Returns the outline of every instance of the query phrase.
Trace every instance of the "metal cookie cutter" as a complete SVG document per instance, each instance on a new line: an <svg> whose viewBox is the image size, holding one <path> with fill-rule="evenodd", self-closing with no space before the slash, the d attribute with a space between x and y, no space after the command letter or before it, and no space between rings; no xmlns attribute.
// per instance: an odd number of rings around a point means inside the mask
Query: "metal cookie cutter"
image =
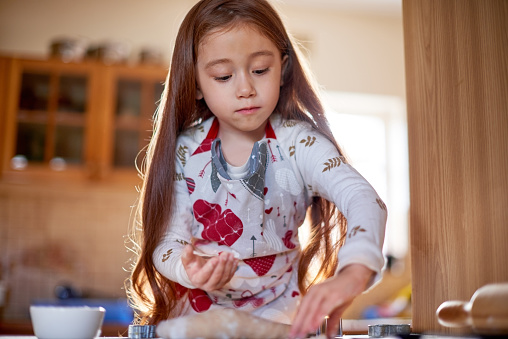
<svg viewBox="0 0 508 339"><path fill-rule="evenodd" d="M328 323L328 315L324 320L320 327L317 330L315 334L316 336L325 335ZM339 326L338 330L336 334L333 338L342 338L343 334L342 319L342 317L339 322Z"/></svg>
<svg viewBox="0 0 508 339"><path fill-rule="evenodd" d="M400 335L406 335L410 334L411 330L410 325L408 324L391 325L387 324L381 324L377 325L368 325L368 336L374 338L379 338Z"/></svg>
<svg viewBox="0 0 508 339"><path fill-rule="evenodd" d="M151 338L155 338L155 325L129 325L128 332L128 338L131 339Z"/></svg>

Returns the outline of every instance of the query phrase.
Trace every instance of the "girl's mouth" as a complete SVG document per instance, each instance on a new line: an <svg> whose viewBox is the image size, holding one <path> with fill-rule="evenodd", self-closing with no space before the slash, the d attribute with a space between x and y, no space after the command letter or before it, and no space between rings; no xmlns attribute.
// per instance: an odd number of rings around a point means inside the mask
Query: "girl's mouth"
<svg viewBox="0 0 508 339"><path fill-rule="evenodd" d="M236 111L236 113L243 114L252 114L256 112L261 107L257 107L251 106L253 107L248 107L242 108Z"/></svg>

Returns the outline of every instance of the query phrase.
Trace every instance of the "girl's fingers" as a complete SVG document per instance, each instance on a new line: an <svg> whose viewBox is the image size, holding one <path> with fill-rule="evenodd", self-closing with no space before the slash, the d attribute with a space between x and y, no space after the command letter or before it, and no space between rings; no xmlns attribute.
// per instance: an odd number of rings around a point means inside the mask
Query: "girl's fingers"
<svg viewBox="0 0 508 339"><path fill-rule="evenodd" d="M322 312L320 307L324 301L317 293L312 293L312 287L309 292L302 300L302 302L298 309L297 315L294 321L290 332L292 337L305 337L309 333L313 332L320 326L324 319L327 314L323 313Z"/></svg>
<svg viewBox="0 0 508 339"><path fill-rule="evenodd" d="M223 252L219 257L219 262L214 272L213 276L213 280L210 281L210 289L217 289L222 288L225 284L231 280L233 271L232 269L234 265L235 259L231 253Z"/></svg>
<svg viewBox="0 0 508 339"><path fill-rule="evenodd" d="M235 264L236 260L232 254L228 253L227 259L226 263L223 277L222 281L222 285L223 285L230 281L235 271L235 270L232 269L236 266Z"/></svg>
<svg viewBox="0 0 508 339"><path fill-rule="evenodd" d="M192 246L187 245L182 253L181 260L186 270L193 285L206 291L210 291L218 289L222 287L231 280L236 270L237 262L232 253L224 252L217 257L213 257L209 259L205 259L195 254L194 254Z"/></svg>
<svg viewBox="0 0 508 339"><path fill-rule="evenodd" d="M327 316L333 317L331 325L337 327L339 320L334 319L336 314L340 316L347 306L351 303L352 299L348 302L336 284L338 280L333 278L312 287L302 300L302 302L298 309L298 312L290 332L293 338L298 337L303 337L319 328Z"/></svg>
<svg viewBox="0 0 508 339"><path fill-rule="evenodd" d="M331 336L333 331L337 330L340 318L345 309L350 305L356 296L362 292L374 273L368 268L360 264L351 264L342 269L338 275L311 287L303 299L292 326L290 333L291 338L300 337L305 337L307 333L315 331L317 327L321 325L327 315L331 317L331 324L327 334Z"/></svg>
<svg viewBox="0 0 508 339"><path fill-rule="evenodd" d="M233 261L233 263L230 272L228 282L233 278L238 268L238 259L234 258Z"/></svg>
<svg viewBox="0 0 508 339"><path fill-rule="evenodd" d="M307 314L302 325L301 333L305 335L305 334L313 332L317 330L321 326L325 319L327 313L320 305L326 301L321 298L317 297L313 299L312 298L312 302L307 309L309 310L303 314Z"/></svg>
<svg viewBox="0 0 508 339"><path fill-rule="evenodd" d="M213 257L208 260L204 265L193 274L193 277L189 277L195 286L202 289L207 290L207 286L209 283L213 273L215 270L218 263L218 257Z"/></svg>
<svg viewBox="0 0 508 339"><path fill-rule="evenodd" d="M214 266L206 285L207 290L213 290L218 289L225 271L225 267L227 258L225 258L225 256L221 254L217 259L216 261L216 265Z"/></svg>
<svg viewBox="0 0 508 339"><path fill-rule="evenodd" d="M327 338L335 338L338 334L340 323L341 318L348 305L344 305L333 311L329 318L327 322L326 335Z"/></svg>
<svg viewBox="0 0 508 339"><path fill-rule="evenodd" d="M233 266L231 270L230 277L231 280L237 270L238 268L238 262L239 260L235 258L233 262Z"/></svg>

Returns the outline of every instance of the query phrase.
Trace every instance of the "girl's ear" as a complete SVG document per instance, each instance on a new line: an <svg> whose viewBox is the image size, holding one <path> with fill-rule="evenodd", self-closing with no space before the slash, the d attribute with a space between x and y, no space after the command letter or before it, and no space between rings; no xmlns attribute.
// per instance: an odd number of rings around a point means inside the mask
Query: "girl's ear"
<svg viewBox="0 0 508 339"><path fill-rule="evenodd" d="M200 100L204 98L202 91L200 90L198 86L196 86L196 100Z"/></svg>
<svg viewBox="0 0 508 339"><path fill-rule="evenodd" d="M281 79L280 86L282 87L284 83L284 79L286 72L288 61L288 56L287 54L283 56L281 64Z"/></svg>

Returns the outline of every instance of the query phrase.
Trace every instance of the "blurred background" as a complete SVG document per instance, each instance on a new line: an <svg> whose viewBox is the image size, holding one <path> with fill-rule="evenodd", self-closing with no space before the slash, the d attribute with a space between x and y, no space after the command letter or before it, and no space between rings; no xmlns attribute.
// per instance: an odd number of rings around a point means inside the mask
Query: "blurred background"
<svg viewBox="0 0 508 339"><path fill-rule="evenodd" d="M124 282L128 275L131 254L127 238L132 206L136 203L139 180L134 164L143 158L142 150L150 135L150 121L160 97L179 23L195 2L190 0L45 0L0 0L0 320L3 332L9 333L30 331L28 306L35 303L100 303L107 308L106 323L113 334L128 326L132 316L125 300ZM373 185L388 205L389 217L385 249L389 266L383 283L358 299L344 317L352 319L378 317L409 316L408 218L409 200L402 13L401 0L273 0L289 30L301 43L317 81L321 86L333 131L352 163Z"/></svg>

